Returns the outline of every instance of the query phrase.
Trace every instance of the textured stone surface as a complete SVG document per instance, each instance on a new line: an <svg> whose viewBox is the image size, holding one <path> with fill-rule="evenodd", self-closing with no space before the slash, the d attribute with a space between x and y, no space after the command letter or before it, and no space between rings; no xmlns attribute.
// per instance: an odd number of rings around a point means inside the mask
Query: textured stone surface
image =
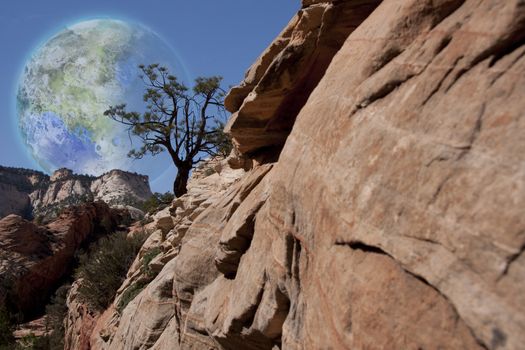
<svg viewBox="0 0 525 350"><path fill-rule="evenodd" d="M94 235L109 232L116 227L121 218L121 214L110 209L106 204L99 202L68 209L56 220L45 226L38 226L15 215L10 215L0 220L0 299L3 305L7 305L12 313L21 312L22 316L30 317L42 308L59 281L65 274L70 272L74 255L81 244Z"/></svg>
<svg viewBox="0 0 525 350"><path fill-rule="evenodd" d="M0 183L0 198L3 198L0 202L0 217L4 217L10 214L17 214L21 215L26 216L31 212L31 208L30 199L27 193L20 191L13 185ZM3 200L8 198L10 200Z"/></svg>
<svg viewBox="0 0 525 350"><path fill-rule="evenodd" d="M227 97L225 103L227 109L234 112L225 129L234 137L237 148L241 153L256 154L258 150L270 147L281 148L293 125L295 117L323 75L332 58L344 42L347 37L368 15L380 1L369 0L367 1L346 1L318 4L301 9L279 36L247 72L245 80L238 86L233 88Z"/></svg>
<svg viewBox="0 0 525 350"><path fill-rule="evenodd" d="M233 114L229 126L238 149L251 158L250 171L210 201L191 193L182 201L174 202L171 213L184 232L174 255L152 282L124 309L120 322L110 322L103 332L93 332L92 343L96 349L454 349L521 349L525 341L525 259L523 253L525 245L525 137L525 6L523 1L385 0L368 16L376 1L303 1L304 8L250 70L244 83L232 91L227 103ZM317 60L324 30L347 34L325 59ZM362 4L369 9L356 17L333 8L350 9ZM310 92L300 83L302 74L312 78ZM286 114L276 112L285 101L292 101ZM357 25L356 30L338 30L344 23ZM333 22L327 11L341 15L344 20ZM101 342L102 334L110 334L108 340Z"/></svg>
<svg viewBox="0 0 525 350"><path fill-rule="evenodd" d="M10 214L14 214L26 217L30 216L32 211L29 194L35 189L43 185L48 182L47 176L40 172L23 169L2 167L0 165L0 219Z"/></svg>
<svg viewBox="0 0 525 350"><path fill-rule="evenodd" d="M147 200L152 196L147 176L117 170L113 170L99 177L76 175L69 169L60 169L48 176L40 172L24 169L0 167L0 218L12 214L20 215L25 218L39 217L54 218L62 208L91 201L103 201L113 207L126 208L133 212L135 217L143 216L143 213L134 207Z"/></svg>
<svg viewBox="0 0 525 350"><path fill-rule="evenodd" d="M68 298L69 310L67 320L66 349L88 348L97 349L122 349L135 347L143 349L149 348L155 344L155 348L173 348L173 337L166 334L166 330L173 325L176 312L173 285L173 275L182 242L188 233L188 229L196 222L204 224L208 220L219 223L217 216L213 214L211 220L206 213L208 208L233 184L237 182L246 172L241 169L237 170L231 169L226 159L211 159L202 163L193 173L189 183L187 194L175 199L171 206L153 215L152 222L144 226L136 225L131 228L131 233L144 230L150 234L128 272L127 278L119 290L112 306L102 314L86 311L84 306L76 300L74 288ZM128 289L140 284L145 285L143 289L120 313L116 307ZM148 265L150 272L146 274L143 268L145 256L154 251L159 251ZM92 333L86 338L80 330L87 330ZM237 205L242 200L238 199L230 205ZM215 247L210 245L209 249L213 251ZM213 267L213 260L208 263Z"/></svg>
<svg viewBox="0 0 525 350"><path fill-rule="evenodd" d="M65 326L64 345L65 349L89 350L90 348L89 339L95 326L96 316L91 312L89 310L86 305L81 302L77 299L78 295L79 281L75 282L68 294L67 303L68 313L64 322ZM82 320L82 322L78 322L78 320Z"/></svg>
<svg viewBox="0 0 525 350"><path fill-rule="evenodd" d="M95 200L100 200L112 205L117 205L121 204L128 205L133 205L144 201L150 198L152 195L149 184L149 181L147 176L127 172L119 170L113 170L99 177L91 183L90 188L91 191L94 195Z"/></svg>

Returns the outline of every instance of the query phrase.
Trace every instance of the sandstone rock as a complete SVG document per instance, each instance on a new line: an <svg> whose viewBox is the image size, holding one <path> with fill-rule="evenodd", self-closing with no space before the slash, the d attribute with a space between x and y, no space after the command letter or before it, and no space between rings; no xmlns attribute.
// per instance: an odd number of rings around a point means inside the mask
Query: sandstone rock
<svg viewBox="0 0 525 350"><path fill-rule="evenodd" d="M525 180L516 166L521 163L523 100L523 90L513 88L524 84L523 47L519 45L524 13L516 2L484 1L479 7L470 2L434 2L434 10L425 15L427 3L405 2L401 8L397 1L385 1L349 38L299 116L276 167L276 179L269 202L276 204L271 216L274 221L284 221L283 206L292 211L295 231L310 267L301 276L302 295L308 295L308 301L326 299L331 302L322 307L327 314L341 315L340 305L348 305L348 315L337 318L336 326L352 322L351 332L333 329L348 346L364 347L363 340L377 338L376 327L362 328L367 323L357 317L373 317L375 308L358 316L356 308L377 304L377 300L392 303L391 316L405 313L405 306L394 306L401 293L389 293L388 297L371 299L369 304L356 299L360 293L351 286L347 300L333 277L343 280L343 275L328 272L337 266L328 253L333 245L349 248L338 260L348 262L345 267L356 281L367 279L367 268L376 264L349 260L359 252L382 255L405 272L390 282L401 287L407 279L414 279L427 291L412 301L411 311L425 305L431 296L442 298L432 311L435 318L444 318L441 327L425 326L421 316L414 315L413 321L395 317L397 330L381 327L382 339L389 337L397 341L391 347L435 346L442 340L444 347L459 348L476 347L474 340L489 348L517 349L522 345L525 311L520 308L518 291L523 286L515 280L501 292L501 281L507 279L509 260L511 269L523 248L523 218L520 212ZM318 329L322 321L307 323L298 330L295 324L317 319L310 301L306 307L299 298L291 306L297 316L288 318L284 325L285 335L284 344L312 344L304 336ZM422 329L434 329L424 338L411 336L402 342L398 334L413 335L407 327L415 323ZM482 35L493 12L504 14L486 37ZM407 22L414 23L404 37L393 38ZM328 335L315 338L322 344L334 344ZM315 220L309 214L323 207L323 217ZM438 332L456 334L445 339L437 336ZM290 168L303 177L287 176ZM316 190L294 192L291 188L308 188ZM392 16L393 10L403 13L403 17ZM509 123L498 124L502 114ZM389 49L399 53L394 59L389 53ZM331 115L330 121L324 120L319 115ZM327 172L334 175L328 180L323 174ZM503 200L503 192L513 200ZM377 265L376 273L386 269ZM350 281L345 285L359 287Z"/></svg>
<svg viewBox="0 0 525 350"><path fill-rule="evenodd" d="M370 13L381 1L346 1L318 4L303 8L280 35L249 70L243 83L231 91L226 99L226 106L233 114L226 127L226 131L232 135L237 149L243 154L254 154L259 150L269 147L281 148L294 123L295 117L323 75L332 58L342 45L348 36Z"/></svg>
<svg viewBox="0 0 525 350"><path fill-rule="evenodd" d="M236 148L233 148L231 153L226 160L229 166L233 169L243 169L247 171L251 169L253 165L253 163L251 159L246 156L242 155Z"/></svg>
<svg viewBox="0 0 525 350"><path fill-rule="evenodd" d="M290 313L283 325L283 348L357 347L402 348L421 347L478 348L520 348L525 310L519 309L521 283L511 276L502 293L501 281L507 279L509 266L521 272L519 257L523 246L521 204L525 180L519 173L521 143L518 136L522 131L523 89L515 90L514 86L523 86L523 47L519 45L523 31L523 14L517 2L486 1L477 7L471 2L410 2L384 1L372 15L350 36L300 113L274 170L267 217L256 221L266 223L259 231L255 225L254 240L241 260L234 283L246 276L241 269L253 267L269 255L263 280L277 279L279 288L290 300ZM487 36L485 24L495 12L505 14ZM246 291L250 282L245 280L234 287L226 299L247 294L238 292L242 285ZM230 311L223 306L216 318L228 325ZM255 318L265 312L263 296ZM251 284L262 284L251 270ZM272 247L272 253L261 254L265 247ZM514 199L506 201L501 197L504 192ZM263 241L270 235L271 246ZM504 114L506 122L496 122ZM280 276L279 264L286 268ZM206 305L221 304L213 300Z"/></svg>
<svg viewBox="0 0 525 350"><path fill-rule="evenodd" d="M89 338L94 329L96 317L88 310L87 306L78 300L78 289L80 285L80 281L76 281L69 292L67 300L68 314L65 320L65 327L66 331L64 348L67 349L90 350Z"/></svg>
<svg viewBox="0 0 525 350"><path fill-rule="evenodd" d="M216 195L227 188L233 183L237 181L246 171L242 168L232 168L229 164L228 160L220 157L207 160L198 165L196 169L192 173L192 175L188 183L188 190L189 196L187 198L196 204L200 205L197 201L206 201L210 195Z"/></svg>
<svg viewBox="0 0 525 350"><path fill-rule="evenodd" d="M165 236L169 231L173 229L175 225L171 216L169 207L167 207L154 215L153 218L156 227L162 231Z"/></svg>
<svg viewBox="0 0 525 350"><path fill-rule="evenodd" d="M66 168L62 168L57 170L51 175L50 180L52 182L63 181L69 179L73 177L73 173L72 170Z"/></svg>
<svg viewBox="0 0 525 350"><path fill-rule="evenodd" d="M120 209L129 213L131 217L131 219L135 221L143 219L145 215L144 211L135 207L128 205L120 205L116 204L118 205L112 205L111 207L116 209Z"/></svg>
<svg viewBox="0 0 525 350"><path fill-rule="evenodd" d="M86 341L77 336L78 332L68 330L66 350L86 346L95 349L121 349L133 344L143 348L148 348L155 343L158 348L157 341L163 331L163 326L170 324L175 311L172 302L166 302L172 298L172 292L166 283L171 286L173 263L179 253L181 243L192 224L229 186L245 174L244 170L232 170L224 159L212 159L205 162L192 174L191 185L188 194L175 199L172 205L152 216L153 221L143 227L136 224L130 229L130 234L145 231L150 233L129 270L126 279L118 291L112 306L102 314L92 313L87 318L87 325L92 329L90 339ZM116 308L127 289L139 285L148 285L119 313ZM68 329L82 329L84 316L79 313L70 312ZM158 252L147 265L149 271L145 271L145 256L154 252ZM143 323L137 325L137 316L148 312L151 317L142 319ZM214 169L216 180L211 180L205 169ZM71 306L74 310L80 307L73 302Z"/></svg>
<svg viewBox="0 0 525 350"><path fill-rule="evenodd" d="M0 202L0 218L4 217L10 214L14 214L29 218L32 209L31 206L29 194L33 189L41 186L45 186L48 181L48 177L44 174L40 172L17 168L0 167L0 198L3 198Z"/></svg>
<svg viewBox="0 0 525 350"><path fill-rule="evenodd" d="M135 208L152 196L147 176L116 170L111 171L99 177L76 175L69 169L60 169L53 173L50 177L40 172L24 169L0 167L0 196L3 200L0 204L0 218L12 214L19 215L27 219L38 217L52 219L64 208L70 206L96 200L101 200L113 207L128 207L136 218L143 218L143 212Z"/></svg>
<svg viewBox="0 0 525 350"><path fill-rule="evenodd" d="M93 193L96 200L101 200L111 205L115 205L122 204L134 206L149 199L152 195L149 184L149 181L147 176L127 172L119 170L113 170L99 177L90 184L90 189Z"/></svg>
<svg viewBox="0 0 525 350"><path fill-rule="evenodd" d="M112 230L118 223L120 213L113 212L105 203L92 203L75 208L71 208L66 211L55 221L45 226L38 226L15 215L10 215L0 220L0 278L2 282L0 289L0 300L2 304L10 307L12 312L21 312L25 317L30 316L43 306L56 284L69 271L75 253L82 243L91 236Z"/></svg>
<svg viewBox="0 0 525 350"><path fill-rule="evenodd" d="M15 185L0 183L0 198L2 198L2 201L0 201L0 218L12 214L21 215L26 217L30 214L31 210L30 198L27 193L18 190Z"/></svg>
<svg viewBox="0 0 525 350"><path fill-rule="evenodd" d="M238 206L248 194L261 180L268 171L269 167L259 169L247 182L237 182L229 188L218 204L211 206L199 216L184 237L182 245L184 252L172 251L166 253L176 257L166 263L158 276L125 308L113 338L100 349L118 349L130 347L161 349L172 349L180 337L184 337L183 342L191 341L194 337L199 337L198 333L192 332L179 333L171 327L180 328L180 316L187 311L183 295L191 296L188 289L209 283L220 273L213 267L214 247L204 243L219 231L209 228L207 224L221 225L219 218L233 214ZM191 202L189 194L175 200L176 206ZM92 344L101 344L99 335L93 334ZM191 247L198 249L205 249L206 253L196 253ZM171 341L167 341L165 331L170 330ZM213 341L203 338L204 343L212 346ZM165 255L160 255L156 260L167 260ZM178 274L176 283L173 279L173 274Z"/></svg>
<svg viewBox="0 0 525 350"><path fill-rule="evenodd" d="M226 104L234 114L229 124L237 148L251 159L251 171L209 200L202 201L214 175L201 176L193 191L175 201L170 211L176 228L183 223L190 226L157 277L123 310L122 317L99 326L112 331L106 341L95 331L90 341L100 349L387 349L520 349L525 342L524 256L525 234L524 118L525 102L525 13L522 1L401 0L369 1L304 1L300 13L247 73L246 80L230 94Z"/></svg>
<svg viewBox="0 0 525 350"><path fill-rule="evenodd" d="M23 324L17 326L13 333L14 339L21 340L30 336L41 337L48 335L49 331L47 328L47 323L46 316L44 316L39 318Z"/></svg>

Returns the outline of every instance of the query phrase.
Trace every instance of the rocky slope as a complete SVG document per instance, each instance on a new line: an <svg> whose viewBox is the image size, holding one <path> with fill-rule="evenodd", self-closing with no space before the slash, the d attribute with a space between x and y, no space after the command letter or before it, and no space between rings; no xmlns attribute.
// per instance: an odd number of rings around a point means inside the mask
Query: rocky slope
<svg viewBox="0 0 525 350"><path fill-rule="evenodd" d="M85 243L100 235L112 232L120 224L130 220L129 214L125 211L110 209L103 201L66 209L57 219L45 226L39 226L20 217L12 214L0 220L0 305L7 307L10 313L23 315L23 319L32 316L42 310L50 295L63 277L70 273L74 256L77 250Z"/></svg>
<svg viewBox="0 0 525 350"><path fill-rule="evenodd" d="M69 206L95 200L101 200L112 206L136 206L152 196L147 176L127 172L119 170L113 170L99 177L95 177L73 174L69 169L59 169L50 177L40 172L24 169L0 167L0 218L12 214L20 215L26 218L39 217L55 217L60 210Z"/></svg>
<svg viewBox="0 0 525 350"><path fill-rule="evenodd" d="M523 169L525 162L525 4L520 0L448 0L320 1L304 0L302 9L247 73L245 81L231 92L226 103L233 115L228 125L239 155L228 163L251 169L217 196L193 197L191 193L173 203L171 215L164 211L148 229L153 231L113 306L97 317L83 334L81 348L75 329L86 320L71 294L68 324L68 349L345 349L521 349L525 341L525 254L525 177ZM127 288L141 278L140 265L146 251L157 245L163 251L149 263L156 274L127 305L117 306Z"/></svg>
<svg viewBox="0 0 525 350"><path fill-rule="evenodd" d="M130 230L130 236L144 230L149 233L149 237L141 249L135 261L131 267L123 284L119 290L112 306L103 313L91 310L79 300L77 291L81 281L77 281L73 286L70 292L67 303L69 312L66 321L66 331L65 344L66 349L78 349L105 348L107 342L111 339L113 348L123 348L127 347L125 339L115 339L115 332L121 322L129 322L129 327L124 328L128 332L133 332L134 323L126 319L140 313L148 313L147 308L153 305L147 304L142 306L137 311L138 305L132 302L124 305L124 300L129 303L129 294L149 287L150 282L158 275L165 265L179 254L182 240L195 218L225 193L229 187L245 174L244 170L232 170L225 160L213 159L205 162L192 172L192 176L188 184L188 193L180 198L175 199L171 206L155 214L152 218L152 222L144 226L137 222ZM170 301L165 297L165 310L160 316L152 312L152 322L158 322L159 317L165 320L174 316ZM151 345L147 338L156 339L158 331L153 324L142 331L146 334L136 335L145 338L142 347Z"/></svg>

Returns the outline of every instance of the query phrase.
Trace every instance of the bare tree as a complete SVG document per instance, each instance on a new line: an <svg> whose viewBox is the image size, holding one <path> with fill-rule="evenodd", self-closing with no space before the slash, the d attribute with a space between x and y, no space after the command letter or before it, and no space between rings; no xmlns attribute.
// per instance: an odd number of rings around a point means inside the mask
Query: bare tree
<svg viewBox="0 0 525 350"><path fill-rule="evenodd" d="M231 143L228 137L222 131L225 119L224 102L225 91L220 87L221 77L217 76L197 78L191 91L174 76L169 74L168 69L158 64L152 64L147 66L142 65L138 66L142 72L140 76L144 82L146 90L143 98L147 105L144 113L126 111L125 104L110 107L104 114L110 118L129 127L129 132L139 138L142 142L141 148L130 150L128 157L139 159L147 154L156 155L164 151L168 152L177 170L177 175L172 189L177 198L187 192L187 183L191 169L207 155L215 156L220 154L225 155L231 150Z"/></svg>

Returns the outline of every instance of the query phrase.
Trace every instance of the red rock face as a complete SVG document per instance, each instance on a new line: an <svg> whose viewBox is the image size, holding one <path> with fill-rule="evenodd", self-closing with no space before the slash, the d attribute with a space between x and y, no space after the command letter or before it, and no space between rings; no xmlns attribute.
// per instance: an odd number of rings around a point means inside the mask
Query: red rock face
<svg viewBox="0 0 525 350"><path fill-rule="evenodd" d="M239 152L251 159L253 168L192 221L179 247L180 252L103 332L93 332L91 340L97 349L151 348L163 349L521 349L525 343L525 254L525 172L525 9L523 1L387 0L381 2L304 0L301 12L247 73L246 81L232 91L226 103L233 114L229 127Z"/></svg>
<svg viewBox="0 0 525 350"><path fill-rule="evenodd" d="M305 6L292 20L288 26L250 69L246 74L246 78L239 87L234 87L226 98L226 106L233 114L226 129L234 138L238 150L255 156L260 149L271 148L277 150L281 149L294 123L296 116L322 77L336 52L340 49L347 37L372 11L381 2L378 0L358 1L328 2L311 6Z"/></svg>
<svg viewBox="0 0 525 350"><path fill-rule="evenodd" d="M206 305L189 311L188 319L202 318L198 328L216 336L224 344L236 339L256 345L262 337L268 341L281 342L283 348L475 348L479 347L517 349L524 343L525 312L522 294L525 266L522 253L525 240L523 155L525 63L525 11L520 1L391 1L385 1L348 37L298 115L276 165L260 184L267 182L268 199L253 219L252 241L243 248L235 277L219 278L195 298ZM268 106L263 96L273 89L264 79L274 72L268 68L241 104L230 125L259 126L242 112L249 105ZM232 132L241 152L273 140L259 132L257 142ZM228 238L234 231L221 231L220 252L239 252L237 241ZM254 216L242 203L228 223ZM278 78L293 76L294 64L271 78L279 87ZM258 120L277 116L260 108L256 114ZM271 64L284 63L282 54L277 54ZM226 271L219 252L219 268ZM240 238L247 236L245 230L237 230Z"/></svg>
<svg viewBox="0 0 525 350"><path fill-rule="evenodd" d="M0 277L2 281L0 292L3 301L14 311L22 312L26 316L30 315L42 308L50 293L63 276L71 270L71 265L74 254L79 249L81 244L99 234L107 233L116 227L120 214L112 210L105 203L93 203L68 209L56 220L46 226L38 226L15 215L10 215L0 221Z"/></svg>

